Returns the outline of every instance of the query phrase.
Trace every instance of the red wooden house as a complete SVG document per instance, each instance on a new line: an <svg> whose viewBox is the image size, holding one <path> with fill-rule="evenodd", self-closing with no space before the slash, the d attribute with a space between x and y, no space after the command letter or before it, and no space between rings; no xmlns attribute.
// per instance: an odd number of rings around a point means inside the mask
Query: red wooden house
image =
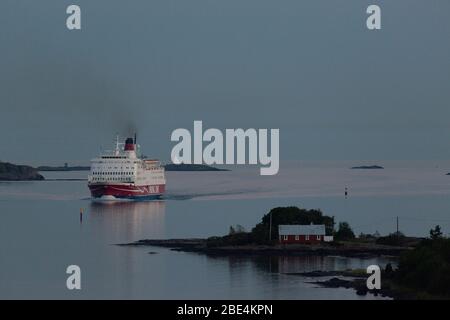
<svg viewBox="0 0 450 320"><path fill-rule="evenodd" d="M325 237L325 225L278 225L279 241L281 244L300 243L319 243L325 241L330 241L329 237Z"/></svg>

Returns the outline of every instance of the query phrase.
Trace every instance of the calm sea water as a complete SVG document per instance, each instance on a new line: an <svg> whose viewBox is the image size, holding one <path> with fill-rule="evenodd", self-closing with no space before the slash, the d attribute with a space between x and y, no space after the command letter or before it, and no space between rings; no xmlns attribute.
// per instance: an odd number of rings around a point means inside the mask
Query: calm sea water
<svg viewBox="0 0 450 320"><path fill-rule="evenodd" d="M417 163L410 165L393 163L386 170L349 170L350 163L323 163L319 164L297 163L282 168L277 177L259 177L257 168L234 170L230 172L168 172L168 199L164 201L97 203L90 200L85 181L0 182L0 298L75 298L174 299L373 299L373 296L358 297L353 290L320 288L310 283L313 279L284 274L290 272L365 268L371 264L386 265L387 259L362 259L335 257L226 257L214 258L192 253L173 252L167 249L152 247L121 247L113 245L148 238L167 238L200 237L226 234L230 225L239 224L250 230L271 207L293 205L308 208L319 208L339 221L348 221L357 233L378 231L383 234L395 231L395 218L399 216L400 230L409 235L425 236L431 227L440 223L445 233L450 231L450 177L445 174L450 164ZM82 272L82 291L66 290L66 267L72 264L80 265ZM46 178L84 178L85 172L47 173ZM79 217L80 207L86 210L81 224ZM347 199L342 195L346 186L350 191Z"/></svg>

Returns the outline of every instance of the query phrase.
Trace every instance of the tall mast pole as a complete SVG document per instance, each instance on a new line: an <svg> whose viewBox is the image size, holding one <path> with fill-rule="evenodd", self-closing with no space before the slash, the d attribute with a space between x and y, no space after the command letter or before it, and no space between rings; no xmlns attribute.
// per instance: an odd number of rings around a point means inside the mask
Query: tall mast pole
<svg viewBox="0 0 450 320"><path fill-rule="evenodd" d="M116 142L115 155L119 155L119 135L116 135Z"/></svg>

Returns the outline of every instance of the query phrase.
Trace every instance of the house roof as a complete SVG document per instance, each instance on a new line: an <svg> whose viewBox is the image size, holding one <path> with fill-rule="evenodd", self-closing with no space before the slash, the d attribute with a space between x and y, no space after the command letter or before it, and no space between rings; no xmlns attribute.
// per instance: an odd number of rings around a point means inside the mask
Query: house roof
<svg viewBox="0 0 450 320"><path fill-rule="evenodd" d="M278 225L279 235L325 235L325 225Z"/></svg>

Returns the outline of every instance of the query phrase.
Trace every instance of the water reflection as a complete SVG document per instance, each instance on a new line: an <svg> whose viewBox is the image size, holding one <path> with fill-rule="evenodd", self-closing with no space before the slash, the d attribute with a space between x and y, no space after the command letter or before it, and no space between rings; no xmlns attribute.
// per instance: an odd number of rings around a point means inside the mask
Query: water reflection
<svg viewBox="0 0 450 320"><path fill-rule="evenodd" d="M164 238L166 233L165 230L165 201L127 202L112 202L91 202L89 215L90 223L94 229L100 232L104 232L116 239L122 241L133 241L151 236L153 238Z"/></svg>
<svg viewBox="0 0 450 320"><path fill-rule="evenodd" d="M289 273L308 272L320 270L326 271L337 270L360 269L366 269L369 265L376 264L380 265L380 267L384 268L386 264L392 262L390 259L378 257L379 258L352 258L337 256L281 256L270 260L270 268L272 272L283 273Z"/></svg>
<svg viewBox="0 0 450 320"><path fill-rule="evenodd" d="M315 256L241 256L217 257L208 257L211 259L217 259L223 262L227 261L231 273L233 273L249 267L256 271L267 273L275 273L279 274L308 272L320 270L325 271L338 271L352 269L366 269L369 265L376 264L383 268L389 263L396 264L395 258L375 257L377 258L352 258L337 256L323 256L317 255Z"/></svg>

